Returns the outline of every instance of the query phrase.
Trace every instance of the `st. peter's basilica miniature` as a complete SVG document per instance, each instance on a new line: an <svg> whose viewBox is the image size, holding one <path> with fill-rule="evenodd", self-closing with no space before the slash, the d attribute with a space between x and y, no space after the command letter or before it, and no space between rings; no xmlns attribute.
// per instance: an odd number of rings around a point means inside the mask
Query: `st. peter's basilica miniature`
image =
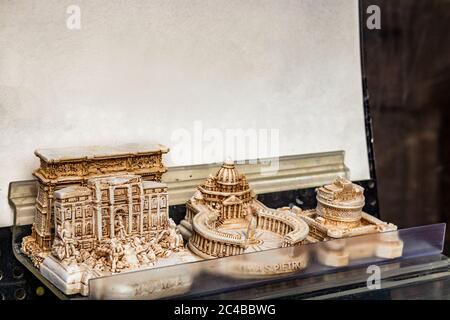
<svg viewBox="0 0 450 320"><path fill-rule="evenodd" d="M239 173L232 161L226 161L215 175L208 178L197 190L186 206L186 215L179 227L184 237L189 240L188 247L195 254L203 258L225 257L244 253L276 248L286 247L303 243L309 232L308 225L299 217L290 211L270 209L256 199L256 195L250 187L245 176Z"/></svg>

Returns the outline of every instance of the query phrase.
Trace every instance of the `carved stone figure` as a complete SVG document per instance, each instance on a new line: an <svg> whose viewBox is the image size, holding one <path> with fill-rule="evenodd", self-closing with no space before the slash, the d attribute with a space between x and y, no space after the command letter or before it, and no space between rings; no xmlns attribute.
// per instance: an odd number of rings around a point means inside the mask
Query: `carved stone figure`
<svg viewBox="0 0 450 320"><path fill-rule="evenodd" d="M151 254L149 256L149 251L150 251L154 252L151 250L149 245L145 243L145 238L143 238L135 237L133 241L132 245L134 248L138 259L140 263L145 264L152 264L156 258L153 253L153 258Z"/></svg>
<svg viewBox="0 0 450 320"><path fill-rule="evenodd" d="M123 268L123 264L120 261L124 255L124 250L122 245L118 239L111 239L110 242L110 254L109 256L111 264L111 272L113 273L117 272L117 271L118 266L121 270Z"/></svg>
<svg viewBox="0 0 450 320"><path fill-rule="evenodd" d="M246 235L247 244L250 244L255 243L255 235L257 224L257 222L256 213L254 209L250 207L247 214L246 218L248 222L248 225Z"/></svg>
<svg viewBox="0 0 450 320"><path fill-rule="evenodd" d="M63 226L59 226L57 233L57 238L55 239L54 250L55 255L62 261L72 258L74 259L80 254L76 248L77 242L74 238L72 226L67 220Z"/></svg>
<svg viewBox="0 0 450 320"><path fill-rule="evenodd" d="M181 247L182 249L184 244L182 236L173 220L169 220L169 232L168 236L169 240L169 248L172 250L180 250Z"/></svg>

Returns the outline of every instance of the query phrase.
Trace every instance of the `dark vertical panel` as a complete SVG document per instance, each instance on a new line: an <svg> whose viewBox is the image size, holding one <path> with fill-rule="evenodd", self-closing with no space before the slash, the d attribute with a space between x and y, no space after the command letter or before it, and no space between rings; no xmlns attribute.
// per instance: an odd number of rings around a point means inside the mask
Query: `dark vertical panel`
<svg viewBox="0 0 450 320"><path fill-rule="evenodd" d="M381 218L392 221L403 227L439 222L450 222L450 142L450 1L446 0L362 0L363 9L372 4L380 5L381 11L381 30L369 30L364 27L365 51L364 55L367 80L370 96L371 113L373 117L374 140Z"/></svg>

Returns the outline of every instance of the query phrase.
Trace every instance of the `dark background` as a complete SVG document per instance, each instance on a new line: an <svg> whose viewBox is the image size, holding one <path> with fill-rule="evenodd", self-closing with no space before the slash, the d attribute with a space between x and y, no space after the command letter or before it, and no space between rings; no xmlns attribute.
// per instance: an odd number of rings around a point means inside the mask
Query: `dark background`
<svg viewBox="0 0 450 320"><path fill-rule="evenodd" d="M380 214L383 220L391 221L402 228L440 222L450 222L450 44L450 0L362 0L362 7L364 14L368 5L378 5L381 10L381 30L368 30L363 22L364 54L370 109L373 121L373 133ZM450 237L447 231L446 253L450 253Z"/></svg>

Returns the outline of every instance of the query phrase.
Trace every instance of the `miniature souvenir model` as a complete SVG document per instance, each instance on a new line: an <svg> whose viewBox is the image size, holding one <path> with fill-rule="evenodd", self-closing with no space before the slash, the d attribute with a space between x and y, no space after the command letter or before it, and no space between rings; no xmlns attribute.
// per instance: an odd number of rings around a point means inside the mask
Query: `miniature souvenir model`
<svg viewBox="0 0 450 320"><path fill-rule="evenodd" d="M398 228L393 224L384 222L362 211L365 203L363 188L339 176L333 183L316 189L317 195L317 207L313 210L302 210L299 208L294 208L298 216L304 219L308 224L310 228L309 241L314 242L326 240L339 239L361 235L382 232L394 231ZM325 261L326 265L340 266L348 264L349 259L356 258L367 257L375 254L380 257L387 258L394 258L400 256L402 252L403 244L395 235L388 233L387 234L378 236L376 241L371 240L370 243L361 243L357 246L353 241L351 246L347 245L345 241L333 241L324 245L328 248L319 254L319 260Z"/></svg>
<svg viewBox="0 0 450 320"><path fill-rule="evenodd" d="M123 272L139 268L149 268L196 260L184 247L182 237L175 224L169 217L169 208L167 186L159 181L166 169L162 163L162 154L169 150L161 145L126 145L112 148L99 147L44 150L35 151L41 159L41 166L34 174L38 179L38 191L35 222L32 235L24 238L22 244L22 251L29 256L45 277L66 294L88 294L88 279Z"/></svg>
<svg viewBox="0 0 450 320"><path fill-rule="evenodd" d="M308 225L299 217L288 211L270 209L257 200L244 175L239 174L232 161L226 161L219 170L215 176L210 176L197 190L186 206L186 216L179 227L184 237L189 240L188 246L191 251L202 258L211 258L228 256L274 248L290 246L303 243L309 231ZM276 273L269 268L265 268L263 273L270 274ZM295 266L291 268L286 268L285 273L295 271ZM281 262L288 262L289 257L283 256ZM282 263L278 261L272 261L272 264ZM305 264L295 264L300 267Z"/></svg>
<svg viewBox="0 0 450 320"><path fill-rule="evenodd" d="M89 179L86 186L74 186L61 189L54 193L54 216L56 235L51 250L51 255L44 260L40 268L41 273L66 294L80 293L86 295L88 292L87 279L137 269L193 261L192 256L184 249L182 237L168 213L167 186L163 183L152 181L143 181L139 175L125 174Z"/></svg>
<svg viewBox="0 0 450 320"><path fill-rule="evenodd" d="M309 224L311 233L310 235L319 241L326 240L349 237L359 235L372 233L398 230L394 224L384 222L362 211L365 201L362 187L351 182L339 176L333 183L316 189L317 209L301 211L297 213Z"/></svg>
<svg viewBox="0 0 450 320"><path fill-rule="evenodd" d="M54 192L65 187L72 186L72 187L86 185L88 180L94 177L104 176L121 173L139 174L143 180L149 180L160 181L162 174L167 171L162 162L162 154L168 153L168 148L159 144L128 144L112 147L84 147L43 149L35 151L36 156L40 159L41 166L33 173L38 181L38 193L36 203L36 213L31 235L23 239L22 249L32 260L37 268L50 252L54 234L57 230L53 230L54 224Z"/></svg>

